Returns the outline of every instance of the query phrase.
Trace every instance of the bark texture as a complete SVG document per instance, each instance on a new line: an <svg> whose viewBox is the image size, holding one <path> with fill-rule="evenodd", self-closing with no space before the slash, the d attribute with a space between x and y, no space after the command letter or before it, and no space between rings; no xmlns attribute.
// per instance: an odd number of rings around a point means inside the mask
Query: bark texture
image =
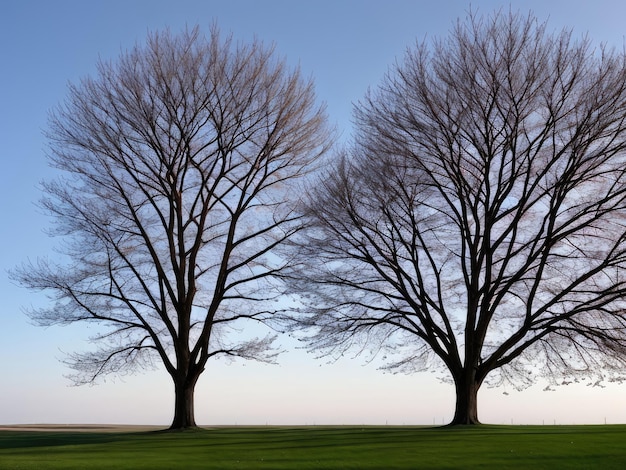
<svg viewBox="0 0 626 470"><path fill-rule="evenodd" d="M194 393L198 377L184 377L183 379L175 382L175 395L174 416L169 430L185 429L197 427L195 416L194 401L195 397Z"/></svg>
<svg viewBox="0 0 626 470"><path fill-rule="evenodd" d="M480 386L475 380L460 380L455 383L456 399L454 416L450 424L453 425L474 425L481 424L478 415L478 393Z"/></svg>

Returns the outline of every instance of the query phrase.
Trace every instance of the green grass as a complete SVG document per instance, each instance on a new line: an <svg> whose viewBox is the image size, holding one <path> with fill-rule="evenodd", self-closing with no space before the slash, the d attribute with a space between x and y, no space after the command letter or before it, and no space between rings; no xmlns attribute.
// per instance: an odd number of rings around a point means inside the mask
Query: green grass
<svg viewBox="0 0 626 470"><path fill-rule="evenodd" d="M494 426L435 428L411 427L254 427L219 428L177 433L155 432L70 432L0 431L0 469L163 469L184 468L221 469L459 469L475 468L488 469L626 469L626 426Z"/></svg>

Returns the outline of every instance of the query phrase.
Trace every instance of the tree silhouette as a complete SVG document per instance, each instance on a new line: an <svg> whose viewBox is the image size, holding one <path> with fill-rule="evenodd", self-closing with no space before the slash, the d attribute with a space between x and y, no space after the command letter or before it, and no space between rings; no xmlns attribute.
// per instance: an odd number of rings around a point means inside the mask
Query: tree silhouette
<svg viewBox="0 0 626 470"><path fill-rule="evenodd" d="M553 35L531 15L498 14L485 18L473 14L456 25L449 37L409 49L404 61L393 68L380 87L355 106L356 133L353 141L312 189L303 210L312 226L300 240L300 266L294 274L294 288L302 293L307 312L298 317L299 325L313 328L309 346L329 354L339 354L350 348L384 354L389 369L414 371L439 366L448 370L457 392L453 424L478 424L477 392L483 383L509 382L523 388L541 375L556 383L564 377L618 380L626 367L626 283L626 56L605 47L593 48L588 39L574 40L568 31Z"/></svg>
<svg viewBox="0 0 626 470"><path fill-rule="evenodd" d="M275 249L301 228L301 218L291 210L290 194L294 194L295 182L326 149L329 135L323 111L315 102L313 86L275 57L273 51L257 42L247 45L221 39L216 27L206 39L197 28L177 36L166 32L149 35L147 45L123 54L117 63L98 63L97 76L70 87L67 101L52 114L48 134L51 144L50 161L64 176L45 184L43 206L56 220L54 234L65 239L57 262L42 260L13 271L13 277L29 288L51 292L55 302L29 313L40 326L94 321L107 327L95 338L100 348L68 357L77 383L92 382L104 374L130 372L161 362L174 381L175 407L171 428L195 427L193 394L195 385L210 358L218 355L273 361L273 335L264 336L248 322L268 323L281 307L275 301L283 291L281 276L288 261L275 255ZM236 341L228 332L232 329L244 329Z"/></svg>

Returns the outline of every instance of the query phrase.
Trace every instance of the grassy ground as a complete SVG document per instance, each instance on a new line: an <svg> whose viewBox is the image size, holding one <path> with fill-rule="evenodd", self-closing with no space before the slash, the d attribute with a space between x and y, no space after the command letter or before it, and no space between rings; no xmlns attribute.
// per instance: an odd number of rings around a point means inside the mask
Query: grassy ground
<svg viewBox="0 0 626 470"><path fill-rule="evenodd" d="M223 469L459 469L477 468L486 469L622 469L626 468L626 426L493 426L438 428L400 427L321 427L253 427L219 428L173 433L158 432L46 431L0 431L0 469L163 469L184 468Z"/></svg>

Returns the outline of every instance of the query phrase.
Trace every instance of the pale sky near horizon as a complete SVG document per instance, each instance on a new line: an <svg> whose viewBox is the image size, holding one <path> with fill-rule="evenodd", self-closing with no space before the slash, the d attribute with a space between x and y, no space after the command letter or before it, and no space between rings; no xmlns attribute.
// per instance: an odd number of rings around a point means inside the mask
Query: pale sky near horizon
<svg viewBox="0 0 626 470"><path fill-rule="evenodd" d="M459 16L464 18L471 4L465 1L337 0L298 1L132 0L6 0L0 8L0 158L2 162L0 244L0 424L61 423L170 424L173 406L173 389L169 376L161 369L92 386L74 387L62 376L69 372L60 361L64 353L89 348L89 330L82 326L43 328L34 327L20 309L42 299L8 281L7 271L23 261L52 254L55 243L44 234L49 222L34 205L40 196L38 182L55 174L46 164L44 133L48 111L65 98L68 84L94 72L98 58L115 60L121 52L144 40L148 32L168 27L174 32L198 24L206 33L214 21L224 33L233 33L235 39L246 41L254 37L276 46L276 52L315 80L319 100L326 102L329 116L344 138L349 136L352 104L360 99L368 88L377 86L389 66L419 39L445 36ZM216 361L209 364L196 390L196 419L199 424L439 424L451 420L454 409L453 386L438 381L439 374L389 375L358 357L330 364L300 350L289 340L283 339L284 352L277 365ZM479 395L479 416L483 422L511 424L626 423L626 384L600 388L572 385L544 392L545 382L519 393L511 388L483 389ZM471 2L472 8L485 15L501 8L529 12L548 21L550 30L573 29L576 36L587 34L595 44L603 42L621 49L626 43L626 4L620 1L532 0L480 0Z"/></svg>

